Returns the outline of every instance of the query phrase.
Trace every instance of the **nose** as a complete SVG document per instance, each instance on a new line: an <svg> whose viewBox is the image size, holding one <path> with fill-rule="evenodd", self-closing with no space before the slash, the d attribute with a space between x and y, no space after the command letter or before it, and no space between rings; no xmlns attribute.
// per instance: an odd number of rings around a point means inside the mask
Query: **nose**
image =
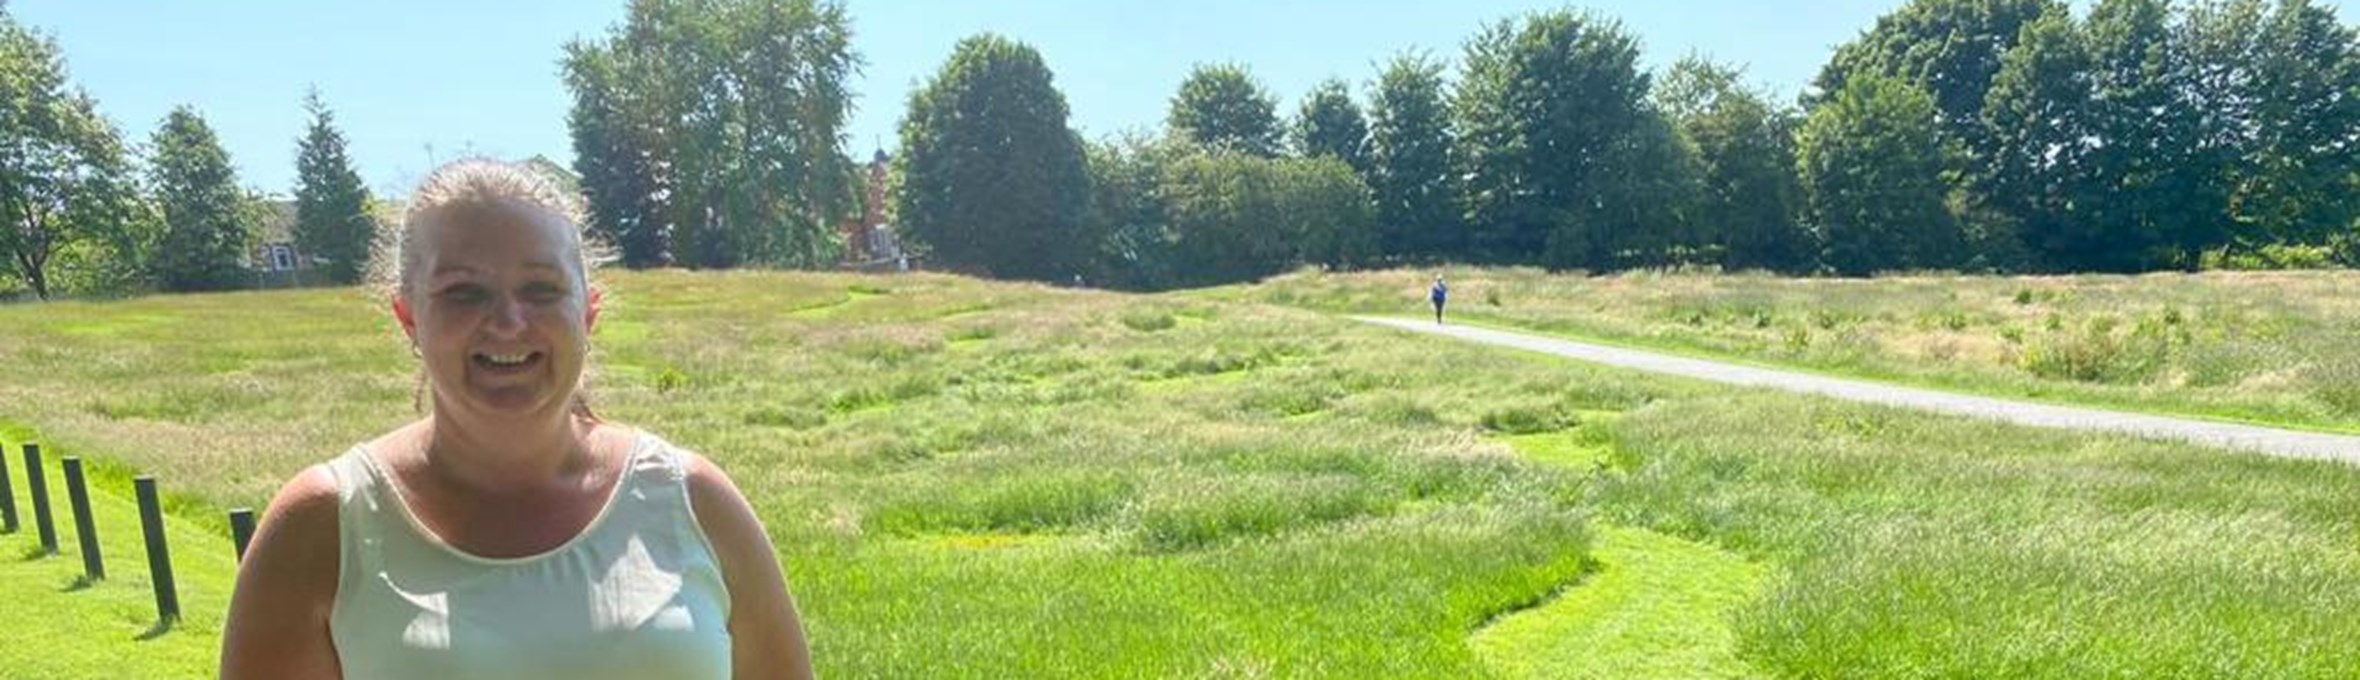
<svg viewBox="0 0 2360 680"><path fill-rule="evenodd" d="M498 295L490 316L488 330L499 337L510 337L520 334L527 324L527 310L522 301L511 295Z"/></svg>

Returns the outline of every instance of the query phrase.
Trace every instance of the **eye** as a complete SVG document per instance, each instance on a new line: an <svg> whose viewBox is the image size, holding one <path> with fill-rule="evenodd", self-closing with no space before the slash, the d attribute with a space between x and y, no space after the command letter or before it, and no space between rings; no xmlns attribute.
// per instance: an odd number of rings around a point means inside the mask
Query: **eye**
<svg viewBox="0 0 2360 680"><path fill-rule="evenodd" d="M537 304L547 304L559 302L565 300L569 294L565 288L550 284L533 284L527 286L523 292L522 297L529 302Z"/></svg>
<svg viewBox="0 0 2360 680"><path fill-rule="evenodd" d="M488 292L480 285L469 283L463 283L449 286L436 293L438 298L447 302L459 304L474 304L482 302L488 297Z"/></svg>

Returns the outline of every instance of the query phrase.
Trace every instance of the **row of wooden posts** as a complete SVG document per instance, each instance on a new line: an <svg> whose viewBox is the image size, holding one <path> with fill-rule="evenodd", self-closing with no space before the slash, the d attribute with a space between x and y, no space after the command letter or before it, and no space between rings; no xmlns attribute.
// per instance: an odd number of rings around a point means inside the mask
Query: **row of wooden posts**
<svg viewBox="0 0 2360 680"><path fill-rule="evenodd" d="M140 475L133 482L160 622L170 624L181 617L156 482L152 476ZM86 581L93 584L105 578L105 567L80 457L64 456L61 461ZM44 557L59 554L58 536L54 525L40 445L28 442L22 445L22 458L31 505L32 517ZM18 511L5 449L0 449L0 535L20 532ZM241 560L255 529L254 514L248 508L231 509L229 516L237 555Z"/></svg>

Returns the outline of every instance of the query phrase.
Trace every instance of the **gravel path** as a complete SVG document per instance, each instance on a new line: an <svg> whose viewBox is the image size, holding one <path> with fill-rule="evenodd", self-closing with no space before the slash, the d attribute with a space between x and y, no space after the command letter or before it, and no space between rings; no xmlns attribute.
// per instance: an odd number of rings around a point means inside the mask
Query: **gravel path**
<svg viewBox="0 0 2360 680"><path fill-rule="evenodd" d="M1436 325L1430 321L1358 316L1356 321L1557 355L1584 361L1747 386L1770 387L1860 401L1910 407L2037 426L2111 432L2151 438L2181 440L2285 457L2330 460L2360 465L2360 436L2306 432L2219 422L2005 400L1761 368L1459 325Z"/></svg>

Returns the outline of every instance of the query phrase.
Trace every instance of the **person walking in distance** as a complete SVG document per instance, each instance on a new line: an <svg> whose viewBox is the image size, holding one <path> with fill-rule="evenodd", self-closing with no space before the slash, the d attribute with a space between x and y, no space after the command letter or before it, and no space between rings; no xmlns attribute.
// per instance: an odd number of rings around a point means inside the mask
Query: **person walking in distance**
<svg viewBox="0 0 2360 680"><path fill-rule="evenodd" d="M1443 323L1443 312L1448 298L1448 288L1442 275L1438 274L1435 279L1430 289L1429 298L1433 307L1437 324Z"/></svg>

